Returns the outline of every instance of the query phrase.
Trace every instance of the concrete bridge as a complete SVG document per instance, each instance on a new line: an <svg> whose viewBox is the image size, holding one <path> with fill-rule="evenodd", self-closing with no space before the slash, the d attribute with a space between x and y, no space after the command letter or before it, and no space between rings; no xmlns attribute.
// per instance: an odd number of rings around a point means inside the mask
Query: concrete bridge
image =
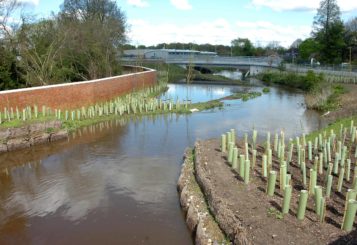
<svg viewBox="0 0 357 245"><path fill-rule="evenodd" d="M189 66L191 65L195 67L229 67L236 68L243 71L245 74L248 70L251 76L259 73L267 69L274 68L278 68L283 60L280 57L274 56L259 57L239 56L235 57L211 56L179 55L170 56L163 58L145 58L140 61L163 62L169 64L174 64L184 66ZM138 58L130 57L125 57L121 60L128 62L134 62L138 60Z"/></svg>

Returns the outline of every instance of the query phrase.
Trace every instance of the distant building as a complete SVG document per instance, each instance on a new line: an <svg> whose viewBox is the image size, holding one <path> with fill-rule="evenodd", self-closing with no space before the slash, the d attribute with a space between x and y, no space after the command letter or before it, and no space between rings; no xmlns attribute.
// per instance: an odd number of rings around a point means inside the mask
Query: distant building
<svg viewBox="0 0 357 245"><path fill-rule="evenodd" d="M213 57L217 56L217 53L215 52L200 51L190 50L167 49L166 49L135 49L131 50L125 50L124 53L124 57L138 58L145 59L162 59L166 60L169 59L173 59L183 57L187 58L188 57L202 58L209 57Z"/></svg>

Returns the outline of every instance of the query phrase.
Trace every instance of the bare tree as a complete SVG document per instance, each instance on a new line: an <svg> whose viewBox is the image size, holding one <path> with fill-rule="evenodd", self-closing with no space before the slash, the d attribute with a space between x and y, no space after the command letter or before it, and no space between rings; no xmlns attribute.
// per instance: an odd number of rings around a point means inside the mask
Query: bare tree
<svg viewBox="0 0 357 245"><path fill-rule="evenodd" d="M11 30L9 22L10 18L13 13L20 5L16 0L0 0L0 38L7 38L11 37Z"/></svg>

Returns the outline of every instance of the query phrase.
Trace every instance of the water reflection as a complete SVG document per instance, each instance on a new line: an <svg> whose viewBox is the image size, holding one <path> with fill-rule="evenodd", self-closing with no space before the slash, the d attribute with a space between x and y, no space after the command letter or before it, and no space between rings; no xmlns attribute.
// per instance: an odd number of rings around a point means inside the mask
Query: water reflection
<svg viewBox="0 0 357 245"><path fill-rule="evenodd" d="M317 113L306 110L303 103L303 95L273 88L270 93L249 101L225 101L227 106L222 110L215 109L188 115L179 115L171 114L155 116L126 118L102 123L84 128L71 135L68 141L36 147L13 153L0 155L0 243L33 244L93 244L104 242L118 244L191 244L192 240L186 228L178 203L176 183L181 167L182 154L187 146L192 146L197 138L204 139L215 137L232 128L236 128L239 137L255 128L262 134L269 130L273 131L283 129L289 138L322 126ZM245 89L231 86L222 87L204 85L191 87L199 99L210 99L214 96L222 96L217 91L228 93L234 89ZM174 85L175 90L169 90L165 96L186 96L175 92L188 90L186 85Z"/></svg>
<svg viewBox="0 0 357 245"><path fill-rule="evenodd" d="M217 75L223 76L234 80L241 80L242 78L242 72L238 71L240 70L231 71L227 70L225 70L221 71L214 74Z"/></svg>
<svg viewBox="0 0 357 245"><path fill-rule="evenodd" d="M168 87L169 87L168 91L164 93L160 98L165 100L170 99L175 100L179 99L181 101L189 99L192 103L203 102L222 98L227 96L239 90L243 89L236 86L224 86L216 85L194 84L189 85L181 84L169 84Z"/></svg>

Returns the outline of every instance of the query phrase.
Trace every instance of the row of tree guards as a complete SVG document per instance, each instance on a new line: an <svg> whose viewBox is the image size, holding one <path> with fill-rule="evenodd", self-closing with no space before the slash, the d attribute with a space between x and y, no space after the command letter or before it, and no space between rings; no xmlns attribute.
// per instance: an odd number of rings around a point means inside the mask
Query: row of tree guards
<svg viewBox="0 0 357 245"><path fill-rule="evenodd" d="M191 105L191 101L187 100L183 101L177 100L162 100L154 97L151 95L156 94L166 88L166 84L161 84L146 89L125 95L106 102L100 103L86 107L79 108L74 110L70 110L52 109L44 105L41 108L36 105L26 107L21 110L12 107L10 108L5 107L0 113L0 124L17 120L18 121L26 121L49 117L54 117L59 120L72 121L90 119L97 117L113 115L121 116L125 114L152 113L169 111L173 112L179 110L187 110Z"/></svg>
<svg viewBox="0 0 357 245"><path fill-rule="evenodd" d="M277 182L279 182L279 191L283 194L282 213L287 214L290 209L290 204L293 191L300 191L296 218L303 221L309 197L313 199L315 212L319 221L324 223L326 214L326 201L331 198L331 193L334 192L346 195L343 220L340 228L348 232L352 230L357 210L357 203L356 199L357 191L357 131L352 120L350 127L345 127L341 124L340 130L337 133L332 130L328 133L326 131L320 134L312 140L306 140L306 136L298 137L294 140L290 138L286 146L285 136L283 130L280 134L276 133L272 145L270 132L267 133L263 149L261 160L261 169L257 169L267 181L266 191L267 195L273 197L275 192ZM238 148L236 142L236 131L232 129L228 132L221 135L221 149L222 153L226 153L228 162L231 166L244 181L245 184L249 184L251 176L251 171L254 171L257 161L257 143L258 131L253 130L252 135L251 142L248 142L248 135L244 134L244 147ZM289 172L293 159L296 161L301 173L302 190L294 190L292 180L293 175ZM278 167L273 167L273 154L279 161ZM337 184L333 185L335 179L337 179ZM355 162L352 162L353 157Z"/></svg>

